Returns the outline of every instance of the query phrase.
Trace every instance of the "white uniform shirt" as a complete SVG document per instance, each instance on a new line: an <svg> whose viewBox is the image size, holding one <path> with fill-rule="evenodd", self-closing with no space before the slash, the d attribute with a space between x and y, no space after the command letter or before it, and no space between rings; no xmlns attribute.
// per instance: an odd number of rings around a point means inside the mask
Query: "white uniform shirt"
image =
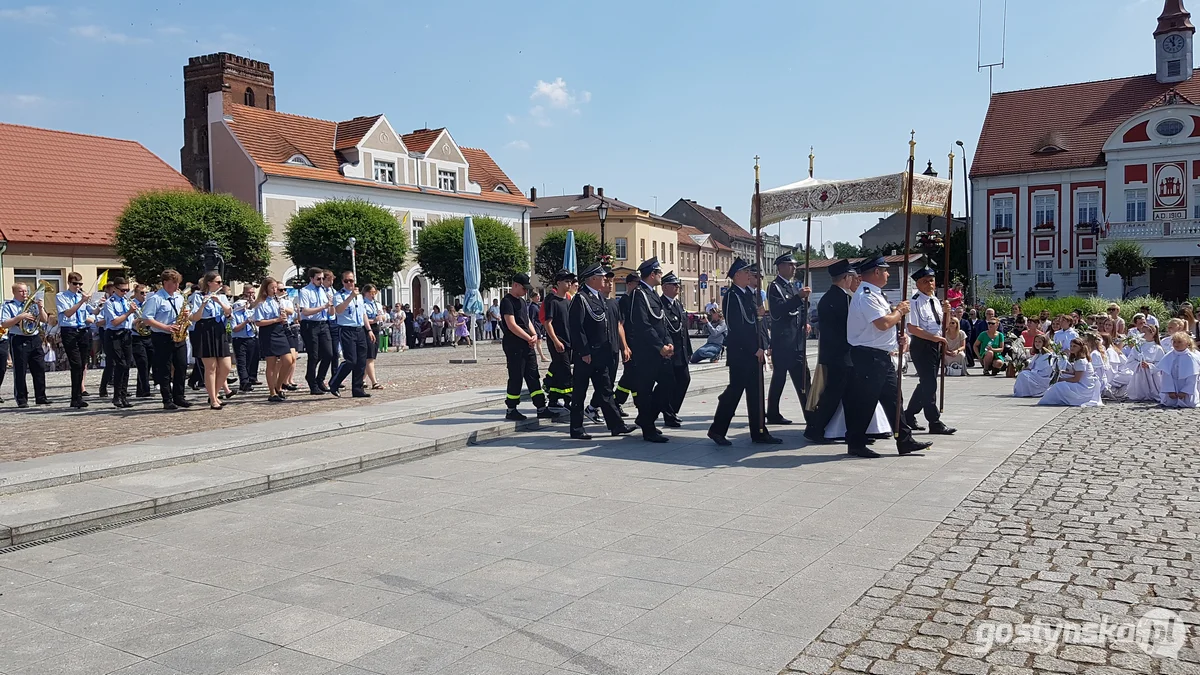
<svg viewBox="0 0 1200 675"><path fill-rule="evenodd" d="M911 311L908 317L909 322L921 329L933 335L938 336L942 335L942 323L941 319L945 318L942 312L941 302L936 298L922 293L918 293L913 296L911 303Z"/></svg>
<svg viewBox="0 0 1200 675"><path fill-rule="evenodd" d="M863 280L853 296L848 312L847 325L847 341L852 346L870 347L890 353L898 348L897 333L895 327L880 331L874 324L874 321L889 314L891 310L890 305L880 288Z"/></svg>

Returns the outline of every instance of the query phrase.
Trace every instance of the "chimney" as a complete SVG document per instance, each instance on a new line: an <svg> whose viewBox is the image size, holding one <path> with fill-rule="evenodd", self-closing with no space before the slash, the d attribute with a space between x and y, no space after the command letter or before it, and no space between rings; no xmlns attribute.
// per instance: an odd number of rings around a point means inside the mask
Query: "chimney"
<svg viewBox="0 0 1200 675"><path fill-rule="evenodd" d="M583 186L582 197L589 198L593 196L593 186L589 184Z"/></svg>
<svg viewBox="0 0 1200 675"><path fill-rule="evenodd" d="M530 190L530 201L535 202L536 202L537 196L537 192L536 187L531 187Z"/></svg>
<svg viewBox="0 0 1200 675"><path fill-rule="evenodd" d="M723 207L719 205L714 208L719 212L723 212L722 208Z"/></svg>
<svg viewBox="0 0 1200 675"><path fill-rule="evenodd" d="M604 197L604 189L603 187L599 187L598 189L597 187L597 196L600 197Z"/></svg>

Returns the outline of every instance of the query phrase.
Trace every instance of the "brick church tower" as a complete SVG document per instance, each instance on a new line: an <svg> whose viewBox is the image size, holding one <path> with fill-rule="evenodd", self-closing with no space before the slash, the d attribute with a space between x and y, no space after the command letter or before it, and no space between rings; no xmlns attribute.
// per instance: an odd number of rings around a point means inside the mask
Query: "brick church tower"
<svg viewBox="0 0 1200 675"><path fill-rule="evenodd" d="M233 103L275 110L274 74L266 63L222 52L191 58L184 68L184 93L185 99L184 144L181 150L181 173L199 189L207 191L211 189L208 135L208 95L215 92L223 92L226 105Z"/></svg>

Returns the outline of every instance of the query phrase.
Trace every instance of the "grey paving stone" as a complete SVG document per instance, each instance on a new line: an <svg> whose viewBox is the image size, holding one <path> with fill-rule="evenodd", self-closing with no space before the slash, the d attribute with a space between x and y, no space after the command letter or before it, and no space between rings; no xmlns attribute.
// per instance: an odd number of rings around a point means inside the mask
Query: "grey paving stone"
<svg viewBox="0 0 1200 675"><path fill-rule="evenodd" d="M190 675L215 675L226 672L275 650L275 645L238 634L226 631L177 648L156 656L152 661L174 668Z"/></svg>
<svg viewBox="0 0 1200 675"><path fill-rule="evenodd" d="M568 662L568 668L592 675L610 675L616 673L632 675L656 675L664 671L684 656L684 652L660 647L650 646L611 637L603 639Z"/></svg>
<svg viewBox="0 0 1200 675"><path fill-rule="evenodd" d="M438 672L448 675L541 675L550 669L550 666L526 659L484 650L480 650L472 653Z"/></svg>
<svg viewBox="0 0 1200 675"><path fill-rule="evenodd" d="M797 652L802 645L802 641L772 633L730 625L721 629L692 652L694 656L732 662L764 671L783 667Z"/></svg>
<svg viewBox="0 0 1200 675"><path fill-rule="evenodd" d="M13 675L102 675L133 665L142 659L119 650L96 643L91 643L84 646L9 672Z"/></svg>
<svg viewBox="0 0 1200 675"><path fill-rule="evenodd" d="M480 649L528 624L528 620L473 608L466 608L444 619L421 628L416 632L424 636L464 645L473 649Z"/></svg>
<svg viewBox="0 0 1200 675"><path fill-rule="evenodd" d="M655 609L647 612L613 633L613 637L648 645L687 652L699 645L718 631L725 624L700 618L684 616L662 609Z"/></svg>
<svg viewBox="0 0 1200 675"><path fill-rule="evenodd" d="M488 645L484 650L530 660L549 666L558 666L566 662L601 640L605 636L543 622L533 622Z"/></svg>
<svg viewBox="0 0 1200 675"><path fill-rule="evenodd" d="M276 650L232 669L225 675L324 675L339 667L339 663L289 649L276 649Z"/></svg>
<svg viewBox="0 0 1200 675"><path fill-rule="evenodd" d="M333 625L288 644L294 650L340 663L347 663L407 635L407 633L369 623L351 619Z"/></svg>
<svg viewBox="0 0 1200 675"><path fill-rule="evenodd" d="M191 643L219 632L218 628L191 620L177 617L169 617L140 628L107 638L103 642L107 645L128 653L147 659L180 646Z"/></svg>
<svg viewBox="0 0 1200 675"><path fill-rule="evenodd" d="M685 588L659 606L660 610L682 616L724 623L729 623L757 602L757 598L735 594L698 588Z"/></svg>
<svg viewBox="0 0 1200 675"><path fill-rule="evenodd" d="M356 616L399 599L399 595L380 589L355 585L311 575L301 575L256 590L251 594L285 603L298 605L349 618Z"/></svg>
<svg viewBox="0 0 1200 675"><path fill-rule="evenodd" d="M413 634L399 639L356 660L349 665L358 667L371 672L387 675L403 673L407 675L429 675L439 671L471 653L474 649L462 645Z"/></svg>
<svg viewBox="0 0 1200 675"><path fill-rule="evenodd" d="M626 605L584 598L565 607L543 618L544 622L602 635L610 635L643 614L646 610Z"/></svg>
<svg viewBox="0 0 1200 675"><path fill-rule="evenodd" d="M345 620L339 616L299 606L287 606L283 609L236 626L232 631L278 646L285 646L303 638L335 625Z"/></svg>

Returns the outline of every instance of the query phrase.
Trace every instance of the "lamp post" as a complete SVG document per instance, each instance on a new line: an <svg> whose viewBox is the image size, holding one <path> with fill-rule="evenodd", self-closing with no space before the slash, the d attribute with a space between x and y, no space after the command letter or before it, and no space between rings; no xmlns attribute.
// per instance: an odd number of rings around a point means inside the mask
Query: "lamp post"
<svg viewBox="0 0 1200 675"><path fill-rule="evenodd" d="M600 226L600 251L603 252L603 248L605 241L605 226L608 213L607 201L601 200L598 210L598 214Z"/></svg>
<svg viewBox="0 0 1200 675"><path fill-rule="evenodd" d="M975 276L972 272L973 263L972 259L973 223L971 218L970 201L970 196L965 147L963 142L960 140L955 142L962 150L962 155L965 211L966 225L968 234L967 253L967 269L970 280L970 290L972 301L975 296ZM947 235L947 246L949 242L949 235Z"/></svg>
<svg viewBox="0 0 1200 675"><path fill-rule="evenodd" d="M938 172L933 169L931 160L928 160L927 167L922 175L934 178L938 177ZM927 215L927 233L932 232L932 225L933 215Z"/></svg>
<svg viewBox="0 0 1200 675"><path fill-rule="evenodd" d="M205 271L217 270L223 277L224 273L224 259L220 252L220 246L214 240L210 240L202 246L202 265Z"/></svg>

